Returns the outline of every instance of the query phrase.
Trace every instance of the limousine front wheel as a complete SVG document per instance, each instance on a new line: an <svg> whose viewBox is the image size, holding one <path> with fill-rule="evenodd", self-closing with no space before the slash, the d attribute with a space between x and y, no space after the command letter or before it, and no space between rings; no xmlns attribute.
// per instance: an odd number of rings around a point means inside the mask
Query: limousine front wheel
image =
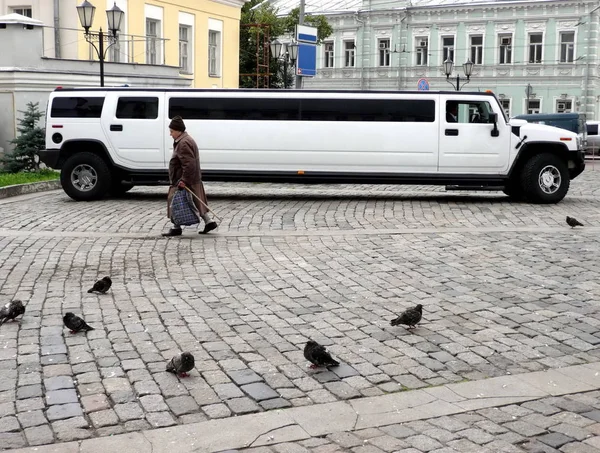
<svg viewBox="0 0 600 453"><path fill-rule="evenodd" d="M111 175L108 166L102 158L95 154L84 152L82 153L77 153L69 157L62 168L61 175L61 185L68 196L78 201L88 201L100 199L104 197L111 186Z"/></svg>
<svg viewBox="0 0 600 453"><path fill-rule="evenodd" d="M523 191L528 200L537 203L556 203L562 200L568 192L570 181L568 170L565 162L556 155L546 153L533 156L525 163L521 177Z"/></svg>

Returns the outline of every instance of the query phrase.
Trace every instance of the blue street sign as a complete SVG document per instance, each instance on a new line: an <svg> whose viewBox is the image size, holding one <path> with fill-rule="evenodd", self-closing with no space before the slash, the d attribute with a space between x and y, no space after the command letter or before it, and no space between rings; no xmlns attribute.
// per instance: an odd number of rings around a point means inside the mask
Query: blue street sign
<svg viewBox="0 0 600 453"><path fill-rule="evenodd" d="M418 80L417 87L419 91L428 91L430 87L429 84L428 80L424 78L422 78Z"/></svg>
<svg viewBox="0 0 600 453"><path fill-rule="evenodd" d="M296 69L296 74L299 76L307 76L311 77L316 75L316 60L317 54L316 50L317 36L317 28L301 25L296 25L296 39L298 43L298 53Z"/></svg>

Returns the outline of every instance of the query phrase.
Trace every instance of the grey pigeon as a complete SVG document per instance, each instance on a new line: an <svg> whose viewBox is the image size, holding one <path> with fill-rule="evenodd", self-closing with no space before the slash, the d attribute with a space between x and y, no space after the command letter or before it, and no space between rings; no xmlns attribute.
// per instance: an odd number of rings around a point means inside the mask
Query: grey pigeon
<svg viewBox="0 0 600 453"><path fill-rule="evenodd" d="M67 312L63 317L63 321L65 326L70 329L70 333L74 334L82 330L86 332L95 329L90 326L81 318L77 316L71 312Z"/></svg>
<svg viewBox="0 0 600 453"><path fill-rule="evenodd" d="M25 312L25 308L21 300L14 300L4 305L0 310L0 327L4 323L10 320L13 320L20 315L23 315Z"/></svg>
<svg viewBox="0 0 600 453"><path fill-rule="evenodd" d="M338 366L339 362L333 359L330 354L325 347L310 339L306 344L304 350L304 357L312 364L310 368L325 367L331 367Z"/></svg>
<svg viewBox="0 0 600 453"><path fill-rule="evenodd" d="M183 353L172 358L168 363L166 367L166 371L179 375L181 377L185 377L189 376L188 372L194 368L195 362L194 356L188 352L183 352Z"/></svg>
<svg viewBox="0 0 600 453"><path fill-rule="evenodd" d="M110 288L112 284L112 279L108 276L106 276L99 280L94 284L92 288L88 290L88 293L99 292L97 293L105 294Z"/></svg>
<svg viewBox="0 0 600 453"><path fill-rule="evenodd" d="M422 310L423 306L419 303L416 307L407 309L395 319L390 322L391 326L403 325L407 325L409 328L414 327L421 321L422 317Z"/></svg>
<svg viewBox="0 0 600 453"><path fill-rule="evenodd" d="M576 219L572 217L567 216L566 218L566 222L569 226L573 228L577 226L584 226L583 224Z"/></svg>

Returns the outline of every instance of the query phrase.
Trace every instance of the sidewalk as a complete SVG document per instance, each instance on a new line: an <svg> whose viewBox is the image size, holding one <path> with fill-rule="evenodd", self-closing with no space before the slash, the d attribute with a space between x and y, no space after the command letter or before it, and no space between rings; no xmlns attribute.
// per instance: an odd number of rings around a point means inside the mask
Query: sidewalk
<svg viewBox="0 0 600 453"><path fill-rule="evenodd" d="M600 362L543 371L433 387L381 396L279 410L107 437L9 451L13 453L109 453L211 452L246 449L255 452L351 451L365 453L386 451L421 452L515 452L519 451L589 453L600 452Z"/></svg>

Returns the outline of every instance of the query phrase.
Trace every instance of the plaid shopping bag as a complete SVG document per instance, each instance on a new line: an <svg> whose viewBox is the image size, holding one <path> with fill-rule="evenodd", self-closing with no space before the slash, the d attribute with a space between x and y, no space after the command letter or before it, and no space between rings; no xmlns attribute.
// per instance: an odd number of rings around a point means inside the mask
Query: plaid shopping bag
<svg viewBox="0 0 600 453"><path fill-rule="evenodd" d="M172 198L171 205L171 220L175 225L184 226L188 226L198 224L200 223L199 214L191 198L191 194L184 189L179 189Z"/></svg>

